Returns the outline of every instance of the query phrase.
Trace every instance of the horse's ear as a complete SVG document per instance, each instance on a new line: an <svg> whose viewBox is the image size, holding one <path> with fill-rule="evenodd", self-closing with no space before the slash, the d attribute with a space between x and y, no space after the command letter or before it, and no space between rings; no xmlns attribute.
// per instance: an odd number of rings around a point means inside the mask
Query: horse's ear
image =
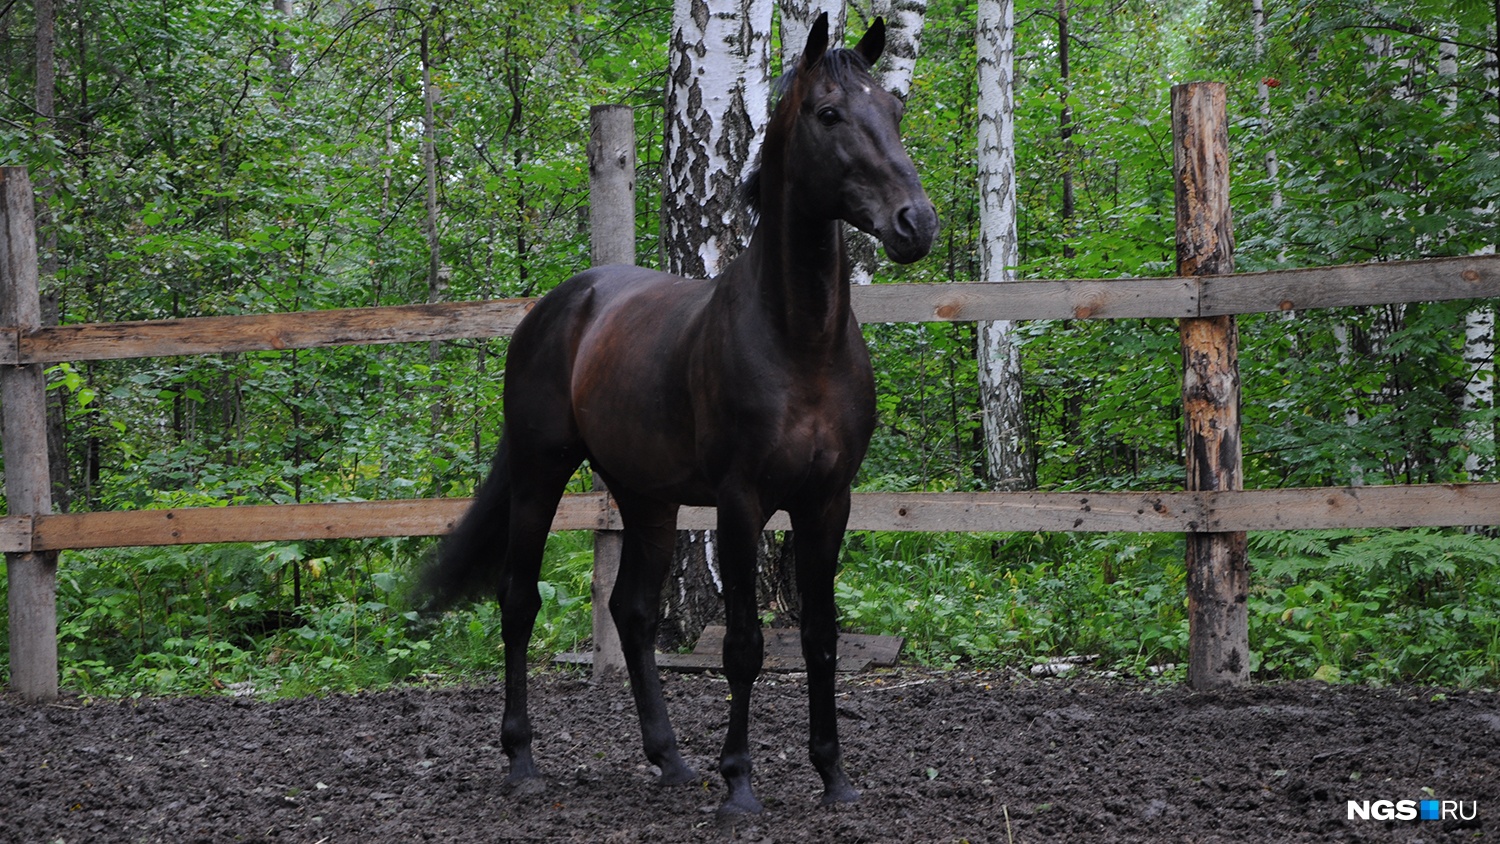
<svg viewBox="0 0 1500 844"><path fill-rule="evenodd" d="M800 67L805 70L813 67L820 61L827 49L829 28L828 16L825 12L820 14L809 31L808 39L800 63Z"/></svg>
<svg viewBox="0 0 1500 844"><path fill-rule="evenodd" d="M876 17L869 29L854 48L872 67L883 52L885 44L885 25L882 17Z"/></svg>

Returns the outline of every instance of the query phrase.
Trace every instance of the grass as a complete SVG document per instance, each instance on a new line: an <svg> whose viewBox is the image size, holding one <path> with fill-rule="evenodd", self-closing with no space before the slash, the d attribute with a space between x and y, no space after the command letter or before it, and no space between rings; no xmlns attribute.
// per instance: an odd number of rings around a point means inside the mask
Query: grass
<svg viewBox="0 0 1500 844"><path fill-rule="evenodd" d="M425 620L401 604L409 566L425 547L407 540L222 546L193 549L115 549L66 555L59 574L59 643L63 688L92 696L175 695L241 690L265 696L296 696L385 687L412 682L488 681L502 668L499 613L493 601ZM1095 667L1143 677L1182 681L1188 639L1182 537L1156 534L916 534L853 532L847 539L836 591L843 629L906 637L906 658L924 664L1019 668L1068 655L1096 655ZM1500 686L1500 540L1450 530L1276 533L1252 535L1250 615L1252 670L1259 680L1316 678L1330 681L1478 687ZM533 659L586 646L591 627L592 535L581 531L551 537L540 587L543 603L531 645ZM303 604L294 608L290 596L299 589Z"/></svg>

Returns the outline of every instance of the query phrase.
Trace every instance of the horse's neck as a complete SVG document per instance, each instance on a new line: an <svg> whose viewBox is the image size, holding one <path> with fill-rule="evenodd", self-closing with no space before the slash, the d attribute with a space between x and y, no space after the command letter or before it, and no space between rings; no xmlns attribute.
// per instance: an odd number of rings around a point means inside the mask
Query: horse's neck
<svg viewBox="0 0 1500 844"><path fill-rule="evenodd" d="M772 322L801 343L840 339L847 328L850 297L848 284L849 270L841 223L836 220L798 219L793 201L786 201L778 208L766 208L752 238L747 262L757 291L754 300Z"/></svg>

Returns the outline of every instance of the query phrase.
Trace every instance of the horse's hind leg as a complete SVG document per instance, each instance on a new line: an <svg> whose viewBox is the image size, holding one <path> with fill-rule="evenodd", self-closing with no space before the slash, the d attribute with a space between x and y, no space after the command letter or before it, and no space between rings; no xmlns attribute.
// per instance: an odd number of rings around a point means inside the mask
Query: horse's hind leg
<svg viewBox="0 0 1500 844"><path fill-rule="evenodd" d="M630 498L617 496L625 526L621 564L614 588L608 602L619 634L640 722L645 753L649 761L661 769L660 783L666 785L686 784L698 776L682 759L666 709L654 656L654 649L659 623L660 590L671 561L676 539L676 505L637 501Z"/></svg>
<svg viewBox="0 0 1500 844"><path fill-rule="evenodd" d="M792 518L797 581L802 604L801 641L808 672L809 694L809 756L824 783L823 804L852 802L859 796L844 772L836 722L835 685L837 622L833 585L839 551L847 523L850 505L849 491L845 489L842 494L815 507L794 509L790 514Z"/></svg>
<svg viewBox="0 0 1500 844"><path fill-rule="evenodd" d="M719 764L728 792L719 812L724 815L759 814L763 808L753 792L751 781L752 763L748 741L748 729L751 689L762 668L764 648L755 594L757 536L765 524L754 490L721 491L718 503L718 522L721 577L726 614L726 630L724 642L724 668L730 689L730 716Z"/></svg>
<svg viewBox="0 0 1500 844"><path fill-rule="evenodd" d="M512 488L508 549L509 581L503 597L501 626L505 652L505 709L502 721L502 748L511 763L505 786L509 792L532 793L542 790L542 781L531 751L533 733L527 709L527 650L541 601L537 586L548 532L568 479L582 461L581 451L573 447L531 448L525 442L511 441Z"/></svg>

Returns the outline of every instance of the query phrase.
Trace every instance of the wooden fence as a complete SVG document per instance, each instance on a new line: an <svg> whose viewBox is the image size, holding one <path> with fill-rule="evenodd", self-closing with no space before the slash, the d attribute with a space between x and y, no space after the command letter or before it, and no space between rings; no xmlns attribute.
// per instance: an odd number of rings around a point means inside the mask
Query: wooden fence
<svg viewBox="0 0 1500 844"><path fill-rule="evenodd" d="M264 315L41 327L39 317L32 191L24 167L0 167L0 359L8 516L0 519L0 549L8 555L12 685L30 700L49 700L57 693L55 594L56 552L71 549L443 534L469 504L465 498L56 514L50 511L45 441L44 366L62 362L508 336L533 301L502 300ZM1252 530L1500 525L1500 483L1242 490L1231 476L1220 487L1170 492L870 493L855 495L850 529L892 531L1175 531L1189 535L1190 683L1199 688L1244 681L1249 647L1243 624L1243 532ZM1222 336L1201 340L1202 330L1232 332L1234 314L1500 297L1500 255L1243 274L1195 274L1174 278L1005 282L992 284L894 284L855 288L855 314L866 323L1041 319L1169 318L1182 320L1186 364L1185 404L1206 404L1210 413L1232 408L1233 469L1238 470L1238 378L1232 343ZM1197 267L1228 267L1228 238L1203 240L1202 228L1228 233L1222 87L1206 83L1173 88L1180 255L1202 258ZM621 522L606 493L566 495L552 524L555 530L619 531ZM1191 383L1200 341L1228 349L1234 394L1210 395ZM710 508L683 508L679 527L712 528L715 516ZM1221 209L1205 218L1196 204L1206 197ZM1221 251L1211 261L1191 241ZM1192 559L1194 538L1211 546ZM770 527L786 528L785 514L778 513Z"/></svg>

